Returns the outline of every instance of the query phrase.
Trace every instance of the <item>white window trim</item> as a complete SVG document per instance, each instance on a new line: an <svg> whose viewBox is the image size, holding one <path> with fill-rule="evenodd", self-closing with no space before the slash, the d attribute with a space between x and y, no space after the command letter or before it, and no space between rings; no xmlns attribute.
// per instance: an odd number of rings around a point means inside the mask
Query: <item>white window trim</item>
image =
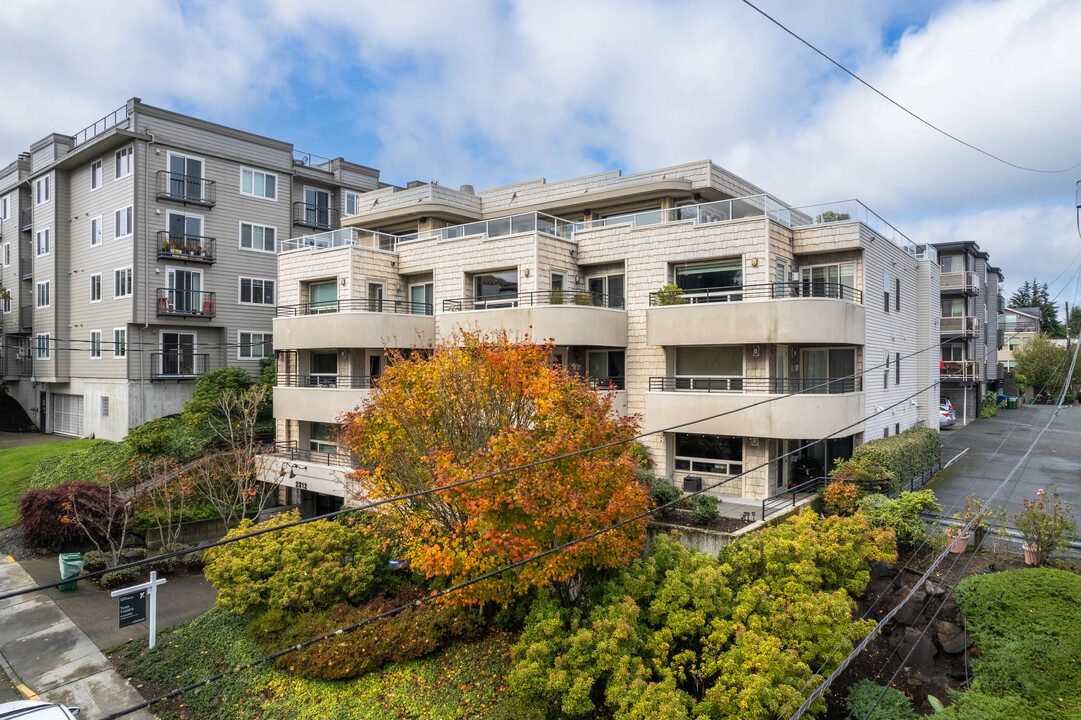
<svg viewBox="0 0 1081 720"><path fill-rule="evenodd" d="M90 331L90 354L89 356L91 360L101 360L103 356L103 351L102 332L100 329ZM94 338L95 332L98 336L97 347L97 355L94 354Z"/></svg>
<svg viewBox="0 0 1081 720"><path fill-rule="evenodd" d="M10 213L10 200L11 196L10 194L0 198L0 220L5 220L9 219Z"/></svg>
<svg viewBox="0 0 1081 720"><path fill-rule="evenodd" d="M3 265L7 267L11 265L10 258L10 247L11 243L7 242L0 246L0 257L3 261Z"/></svg>
<svg viewBox="0 0 1081 720"><path fill-rule="evenodd" d="M344 190L343 207L346 212L342 214L348 213L348 208L350 200L351 196L354 201L354 208L357 212L351 214L359 214L360 194L359 192L350 190Z"/></svg>
<svg viewBox="0 0 1081 720"><path fill-rule="evenodd" d="M51 333L40 333L35 336L36 339L34 357L39 360L51 360ZM46 338L45 356L41 354L41 338Z"/></svg>
<svg viewBox="0 0 1081 720"><path fill-rule="evenodd" d="M103 158L99 158L90 164L90 191L93 192L102 188L104 184L104 169ZM98 164L101 175L101 180L95 187L94 182L94 166Z"/></svg>
<svg viewBox="0 0 1081 720"><path fill-rule="evenodd" d="M34 239L34 243L35 257L43 257L51 254L53 245L52 241L51 228L43 228L35 232ZM48 242L48 250L45 252L40 252L40 237L43 233L46 235Z"/></svg>
<svg viewBox="0 0 1081 720"><path fill-rule="evenodd" d="M279 235L277 227L262 224L250 221L240 221L238 224L238 249L247 252L257 252L267 254L275 255L277 251ZM242 246L242 228L244 224L252 226L252 228L259 227L264 228L264 246L265 244L265 229L273 229L275 237L274 244L274 250L270 251L260 248L251 247L249 248Z"/></svg>
<svg viewBox="0 0 1081 720"><path fill-rule="evenodd" d="M51 307L51 280L36 282L35 289L35 308L42 309ZM48 302L44 304L41 304L41 287L45 287Z"/></svg>
<svg viewBox="0 0 1081 720"><path fill-rule="evenodd" d="M46 204L52 201L53 195L53 184L51 181L51 173L43 176L34 181L34 206L38 206ZM42 183L46 184L48 192L48 197L44 200L40 200L39 197L40 194L39 189Z"/></svg>
<svg viewBox="0 0 1081 720"><path fill-rule="evenodd" d="M116 208L113 213L114 217L114 239L121 239L130 237L133 235L134 223L134 218L133 205L128 205L118 208ZM128 232L122 235L117 234L119 229L116 221L118 213L125 211L126 210L131 210L131 221L129 229L128 227Z"/></svg>
<svg viewBox="0 0 1081 720"><path fill-rule="evenodd" d="M198 332L193 328L173 328L171 329L161 329L158 333L158 351L164 358L163 335L167 333L176 334L191 335L193 339L192 342L192 355L198 354Z"/></svg>
<svg viewBox="0 0 1081 720"><path fill-rule="evenodd" d="M280 187L279 177L277 173L246 166L241 166L238 175L238 184L239 192L242 196L255 198L272 202L278 202L279 191ZM244 171L249 171L253 173L261 173L265 176L271 176L275 178L275 196L271 198L253 193L248 193L243 191L243 177ZM253 189L254 187L254 177L253 179Z"/></svg>
<svg viewBox="0 0 1081 720"><path fill-rule="evenodd" d="M134 293L134 283L133 266L126 266L121 268L114 268L114 290L113 299L122 299L132 297ZM116 295L116 273L126 271L131 272L131 292L124 295Z"/></svg>
<svg viewBox="0 0 1081 720"><path fill-rule="evenodd" d="M98 247L104 244L103 216L101 215L91 219L90 228L90 247ZM100 234L100 240L96 244L94 241L94 223L96 220L98 224L98 230Z"/></svg>
<svg viewBox="0 0 1081 720"><path fill-rule="evenodd" d="M168 231L171 226L171 216L178 215L187 218L187 217L196 218L199 220L200 227L197 235L204 236L205 226L205 216L201 214L169 210L166 213L166 230Z"/></svg>
<svg viewBox="0 0 1081 720"><path fill-rule="evenodd" d="M91 296L90 303L100 303L103 299L102 279L103 275L102 273L96 273L91 275ZM93 297L93 279L98 278L98 297L95 301Z"/></svg>
<svg viewBox="0 0 1081 720"><path fill-rule="evenodd" d="M267 278L243 276L238 276L238 304L260 307L274 307L277 302L277 278ZM265 283L268 282L274 283L274 302L270 303L263 302L259 303L242 300L242 282L245 280L253 281L257 280L264 283L264 294L265 292Z"/></svg>
<svg viewBox="0 0 1081 720"><path fill-rule="evenodd" d="M118 181L132 175L134 170L134 144L121 148L119 148L114 152L113 159L114 181ZM129 163L128 161L129 168L127 172L121 175L116 175L116 160L118 155L125 150L128 150Z"/></svg>
<svg viewBox="0 0 1081 720"><path fill-rule="evenodd" d="M127 331L127 327L119 327L113 329L113 358L126 358L127 356L126 352L128 343ZM124 332L123 348L123 352L118 352L117 335L118 330Z"/></svg>
<svg viewBox="0 0 1081 720"><path fill-rule="evenodd" d="M257 343L252 342L246 346L242 345L241 335L245 333L251 335L258 334L261 338L259 345L265 344L265 338L268 334L273 338L273 331L237 330L237 360L261 360L274 357L274 351L272 346L269 355L253 356L244 357L241 353L242 347L248 347L250 351Z"/></svg>
<svg viewBox="0 0 1081 720"><path fill-rule="evenodd" d="M0 300L0 305L3 309L3 314L10 314L12 311L12 306L11 297L6 299Z"/></svg>
<svg viewBox="0 0 1081 720"><path fill-rule="evenodd" d="M201 180L205 180L206 166L205 158L196 155L172 151L167 151L166 166L167 172L172 173L171 169L171 157L180 157L186 160L189 159L197 160L201 163L202 171ZM187 175L185 171L184 175Z"/></svg>

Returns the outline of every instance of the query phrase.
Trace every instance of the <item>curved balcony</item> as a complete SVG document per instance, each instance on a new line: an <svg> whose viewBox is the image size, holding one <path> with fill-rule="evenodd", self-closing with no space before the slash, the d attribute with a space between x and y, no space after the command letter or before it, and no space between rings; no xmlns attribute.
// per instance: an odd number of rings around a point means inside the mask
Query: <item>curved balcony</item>
<svg viewBox="0 0 1081 720"><path fill-rule="evenodd" d="M650 431L685 423L690 418L710 418L685 427L680 431L723 435L796 439L821 436L843 431L846 435L863 431L861 420L865 411L865 396L860 378L724 378L652 377L646 397L645 430ZM772 398L770 403L752 407Z"/></svg>
<svg viewBox="0 0 1081 720"><path fill-rule="evenodd" d="M278 376L278 384L274 389L274 410L277 417L313 422L337 423L339 417L362 406L370 391L376 378L366 375L305 375L283 374Z"/></svg>
<svg viewBox="0 0 1081 720"><path fill-rule="evenodd" d="M386 300L375 298L351 298L329 302L278 306L273 324L275 349L315 349L333 347L374 347L405 348L431 345L435 336L435 323L431 304Z"/></svg>
<svg viewBox="0 0 1081 720"><path fill-rule="evenodd" d="M860 291L840 283L806 282L795 281L697 290L664 290L651 293L647 317L647 344L664 346L684 346L729 344L820 343L865 345L866 314Z"/></svg>
<svg viewBox="0 0 1081 720"><path fill-rule="evenodd" d="M486 297L472 297L444 300L441 322L459 330L490 332L506 330L510 337L522 337L528 335L538 341L551 339L557 345L581 345L597 347L627 347L627 319L623 297L585 291L553 290L536 292L525 292Z"/></svg>

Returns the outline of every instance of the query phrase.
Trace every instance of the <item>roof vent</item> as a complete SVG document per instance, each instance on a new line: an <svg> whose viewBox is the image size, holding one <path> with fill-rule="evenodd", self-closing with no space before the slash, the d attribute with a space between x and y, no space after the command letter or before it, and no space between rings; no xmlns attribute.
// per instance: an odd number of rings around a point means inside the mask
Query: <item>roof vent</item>
<svg viewBox="0 0 1081 720"><path fill-rule="evenodd" d="M475 195L475 191L473 186L468 184L460 185L459 191L466 194L471 195Z"/></svg>

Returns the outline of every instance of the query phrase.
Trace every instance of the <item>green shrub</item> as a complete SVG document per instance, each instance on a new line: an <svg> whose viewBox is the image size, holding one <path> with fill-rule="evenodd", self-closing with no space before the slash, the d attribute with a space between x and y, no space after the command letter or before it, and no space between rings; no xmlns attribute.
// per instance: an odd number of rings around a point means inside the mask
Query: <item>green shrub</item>
<svg viewBox="0 0 1081 720"><path fill-rule="evenodd" d="M897 689L890 687L882 687L867 679L862 679L850 688L846 701L849 720L918 720L919 716L913 709L907 696Z"/></svg>
<svg viewBox="0 0 1081 720"><path fill-rule="evenodd" d="M206 424L208 417L220 415L221 411L218 407L219 398L227 391L243 392L253 385L253 378L248 371L238 367L225 367L213 370L200 377L196 383L191 398L184 404L182 416L185 425L198 427Z"/></svg>
<svg viewBox="0 0 1081 720"><path fill-rule="evenodd" d="M716 520L719 514L718 509L719 500L715 497L705 494L700 494L693 497L690 502L690 520L697 524L708 524Z"/></svg>
<svg viewBox="0 0 1081 720"><path fill-rule="evenodd" d="M627 455L637 462L638 469L650 470L652 466L652 462L649 457L647 449L641 442L635 441L628 444Z"/></svg>
<svg viewBox="0 0 1081 720"><path fill-rule="evenodd" d="M107 567L108 563L106 556L102 551L94 550L84 554L83 559L83 566L84 570L91 573L103 570Z"/></svg>
<svg viewBox="0 0 1081 720"><path fill-rule="evenodd" d="M148 569L166 572L173 572L183 561L184 556L178 556L159 560L152 560L148 565ZM191 546L181 543L163 545L157 552L158 555L164 555L179 551L189 550Z"/></svg>
<svg viewBox="0 0 1081 720"><path fill-rule="evenodd" d="M880 494L867 495L859 501L858 508L867 516L869 524L873 527L889 527L895 530L899 541L911 544L923 541L926 537L926 525L920 516L920 512L932 512L941 511L942 507L931 490L926 489L914 492L902 492L898 498L891 500Z"/></svg>
<svg viewBox="0 0 1081 720"><path fill-rule="evenodd" d="M1023 499L1023 513L1014 515L1016 528L1020 531L1027 544L1036 551L1037 564L1045 565L1050 555L1066 549L1070 541L1077 537L1076 524L1072 519L1072 503L1062 502L1057 485L1048 493L1039 488L1035 500Z"/></svg>
<svg viewBox="0 0 1081 720"><path fill-rule="evenodd" d="M100 476L110 476L122 480L130 479L132 475L131 465L132 455L130 448L123 444L103 440L95 443L86 449L64 454L59 454L43 459L38 465L30 479L29 486L36 489L46 489L71 481L97 481Z"/></svg>
<svg viewBox="0 0 1081 720"><path fill-rule="evenodd" d="M977 720L1016 718L1081 717L1081 683L1077 682L1078 662L1081 657L1081 576L1047 567L971 576L959 583L955 594L965 616L966 625L981 656L973 664L973 677L969 690L956 694L945 715L956 720Z"/></svg>
<svg viewBox="0 0 1081 720"><path fill-rule="evenodd" d="M656 294L657 303L662 306L685 304L684 291L676 285L664 285Z"/></svg>
<svg viewBox="0 0 1081 720"><path fill-rule="evenodd" d="M484 623L476 609L446 608L429 603L410 608L366 626L283 657L278 665L301 677L334 680L355 677L376 669L389 662L399 662L425 656L442 648L450 641L474 639L484 631ZM418 587L406 587L395 597L379 597L359 607L343 605L329 612L302 616L277 643L287 645L352 624L423 597L426 593Z"/></svg>
<svg viewBox="0 0 1081 720"><path fill-rule="evenodd" d="M983 398L980 414L980 418L989 418L997 415L998 402L996 393L992 391L988 391Z"/></svg>
<svg viewBox="0 0 1081 720"><path fill-rule="evenodd" d="M320 520L209 549L204 555L206 579L218 590L217 605L234 613L262 612L273 606L287 613L300 613L332 607L346 602L353 603L364 602L379 592L393 588L396 582L389 568L389 556L382 548L382 540L369 530L332 521ZM294 510L257 525L247 518L225 537L230 538L258 529L278 526L301 519Z"/></svg>
<svg viewBox="0 0 1081 720"><path fill-rule="evenodd" d="M101 585L107 589L113 589L134 583L138 578L140 574L139 568L126 568L107 573L101 577Z"/></svg>
<svg viewBox="0 0 1081 720"><path fill-rule="evenodd" d="M200 550L198 549L181 557L183 563L192 569L198 569L203 567L204 563L206 550Z"/></svg>
<svg viewBox="0 0 1081 720"><path fill-rule="evenodd" d="M200 502L192 498L184 507L182 512L177 513L174 509L173 523L188 523L211 519L220 517L218 510L208 503ZM144 535L153 531L153 537L157 537L158 532L157 515L155 509L137 511L134 515L130 526L133 532Z"/></svg>
<svg viewBox="0 0 1081 720"><path fill-rule="evenodd" d="M853 457L846 460L839 458L835 459L835 467L829 472L829 477L836 480L843 480L853 483L858 487L860 494L877 493L886 492L890 486L890 476L887 469L865 458Z"/></svg>
<svg viewBox="0 0 1081 720"><path fill-rule="evenodd" d="M660 507L673 503L681 497L682 493L681 489L677 487L666 477L654 475L648 471L644 471L644 475L648 475L648 478L643 478L650 484L650 494L654 507ZM675 506L658 510L654 515L659 519L670 517Z"/></svg>
<svg viewBox="0 0 1081 720"><path fill-rule="evenodd" d="M871 441L855 448L853 454L854 459L867 461L881 466L888 471L890 478L890 493L897 492L903 485L914 477L930 470L941 461L941 444L939 431L928 428L911 428L899 434Z"/></svg>
<svg viewBox="0 0 1081 720"><path fill-rule="evenodd" d="M172 454L178 461L185 461L200 456L214 439L212 430L205 425L193 425L185 423L181 417L156 419L130 430L124 442L139 460L146 460Z"/></svg>

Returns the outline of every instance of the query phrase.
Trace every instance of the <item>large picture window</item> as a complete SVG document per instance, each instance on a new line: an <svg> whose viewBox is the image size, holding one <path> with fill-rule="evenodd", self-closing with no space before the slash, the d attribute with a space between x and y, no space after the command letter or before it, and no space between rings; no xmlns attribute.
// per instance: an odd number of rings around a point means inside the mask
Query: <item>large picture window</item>
<svg viewBox="0 0 1081 720"><path fill-rule="evenodd" d="M515 269L501 272L479 275L474 276L474 292L477 309L511 307L516 304L518 291L518 273Z"/></svg>
<svg viewBox="0 0 1081 720"><path fill-rule="evenodd" d="M311 283L309 286L309 304L312 312L337 312L337 281L333 280L328 282Z"/></svg>
<svg viewBox="0 0 1081 720"><path fill-rule="evenodd" d="M685 291L738 287L742 285L742 261L737 258L693 265L683 265L675 267L675 275L676 285Z"/></svg>
<svg viewBox="0 0 1081 720"><path fill-rule="evenodd" d="M721 346L717 347L676 347L676 390L723 391L743 391L744 354L742 346Z"/></svg>
<svg viewBox="0 0 1081 720"><path fill-rule="evenodd" d="M683 433L675 433L675 469L679 471L734 475L742 472L743 450L743 439L738 437Z"/></svg>
<svg viewBox="0 0 1081 720"><path fill-rule="evenodd" d="M842 298L850 299L854 298L854 294L848 291L855 288L855 263L840 263L834 264L801 268L801 276L804 296Z"/></svg>

